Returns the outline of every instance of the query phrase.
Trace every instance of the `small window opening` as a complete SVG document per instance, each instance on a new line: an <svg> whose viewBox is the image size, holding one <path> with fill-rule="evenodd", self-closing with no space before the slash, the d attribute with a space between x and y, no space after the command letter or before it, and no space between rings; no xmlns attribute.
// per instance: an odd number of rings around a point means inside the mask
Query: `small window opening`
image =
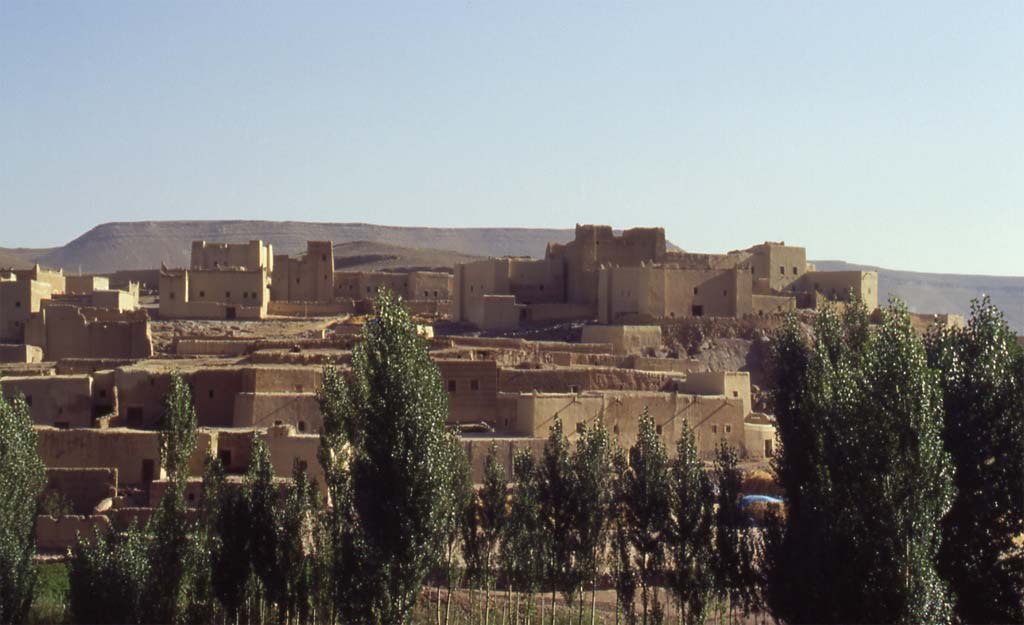
<svg viewBox="0 0 1024 625"><path fill-rule="evenodd" d="M208 393L209 398L212 399L214 398L214 391L212 388Z"/></svg>
<svg viewBox="0 0 1024 625"><path fill-rule="evenodd" d="M727 424L726 426L725 424L725 432L727 433L731 433L732 431L732 426Z"/></svg>
<svg viewBox="0 0 1024 625"><path fill-rule="evenodd" d="M699 293L699 288L697 287L693 287L693 294L696 295Z"/></svg>
<svg viewBox="0 0 1024 625"><path fill-rule="evenodd" d="M298 423L298 431L301 432L305 432L306 430L306 425L305 421L300 420Z"/></svg>
<svg viewBox="0 0 1024 625"><path fill-rule="evenodd" d="M298 462L298 466L301 471L306 471L308 467L308 465L307 461L303 460L299 460Z"/></svg>
<svg viewBox="0 0 1024 625"><path fill-rule="evenodd" d="M453 393L456 392L456 381L454 380L449 380L447 385L448 389L448 391Z"/></svg>
<svg viewBox="0 0 1024 625"><path fill-rule="evenodd" d="M657 425L656 428L656 433L659 435L661 435L663 431L663 429L662 425Z"/></svg>
<svg viewBox="0 0 1024 625"><path fill-rule="evenodd" d="M225 293L225 297L228 298L232 297L231 296L231 292L230 291L226 291Z"/></svg>
<svg viewBox="0 0 1024 625"><path fill-rule="evenodd" d="M780 273L781 275L785 275L785 270L784 266L780 266L779 269L780 269Z"/></svg>
<svg viewBox="0 0 1024 625"><path fill-rule="evenodd" d="M797 275L798 273L798 269L795 265L793 268L792 266L792 271L793 275Z"/></svg>
<svg viewBox="0 0 1024 625"><path fill-rule="evenodd" d="M711 425L711 432L714 434L718 432L717 425L713 425L715 424Z"/></svg>

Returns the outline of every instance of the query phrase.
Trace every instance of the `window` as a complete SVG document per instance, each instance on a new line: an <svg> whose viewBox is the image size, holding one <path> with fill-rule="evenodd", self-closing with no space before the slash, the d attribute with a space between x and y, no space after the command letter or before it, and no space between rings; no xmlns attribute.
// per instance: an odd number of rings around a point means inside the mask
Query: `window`
<svg viewBox="0 0 1024 625"><path fill-rule="evenodd" d="M225 297L228 298L232 297L231 296L231 292L230 291L226 291L225 293Z"/></svg>
<svg viewBox="0 0 1024 625"><path fill-rule="evenodd" d="M248 297L248 292L244 291L243 292L242 298L245 299L249 298Z"/></svg>
<svg viewBox="0 0 1024 625"><path fill-rule="evenodd" d="M16 301L15 303L15 307L18 308L22 307L21 306L21 302L20 301Z"/></svg>
<svg viewBox="0 0 1024 625"><path fill-rule="evenodd" d="M473 391L478 391L479 389L479 381L475 379L471 379L473 380L470 380L470 390Z"/></svg>
<svg viewBox="0 0 1024 625"><path fill-rule="evenodd" d="M33 403L33 399L31 395L26 395L25 398L25 403L30 407L31 407Z"/></svg>
<svg viewBox="0 0 1024 625"><path fill-rule="evenodd" d="M581 388L577 385L570 385L570 392L574 394L579 394Z"/></svg>
<svg viewBox="0 0 1024 625"><path fill-rule="evenodd" d="M299 284L301 283L301 278L296 278L296 283Z"/></svg>
<svg viewBox="0 0 1024 625"><path fill-rule="evenodd" d="M714 425L714 423L711 427L711 431L713 434L717 433L717 425Z"/></svg>
<svg viewBox="0 0 1024 625"><path fill-rule="evenodd" d="M301 471L306 471L308 467L308 465L307 461L303 460L299 460L298 462L298 466Z"/></svg>
<svg viewBox="0 0 1024 625"><path fill-rule="evenodd" d="M732 426L728 424L726 425L725 426L725 432L727 433L731 433L732 429Z"/></svg>
<svg viewBox="0 0 1024 625"><path fill-rule="evenodd" d="M143 411L142 407L136 406L129 406L126 411L126 418L128 427L141 427L143 423Z"/></svg>
<svg viewBox="0 0 1024 625"><path fill-rule="evenodd" d="M617 424L613 426L613 434L618 435L619 433L619 427Z"/></svg>
<svg viewBox="0 0 1024 625"><path fill-rule="evenodd" d="M792 266L792 271L793 275L797 275L798 273L798 269L795 265L793 268Z"/></svg>
<svg viewBox="0 0 1024 625"><path fill-rule="evenodd" d="M298 431L301 432L305 432L306 430L306 425L305 421L299 421L298 424Z"/></svg>
<svg viewBox="0 0 1024 625"><path fill-rule="evenodd" d="M218 450L218 458L221 462L224 467L226 468L230 467L231 463L231 450Z"/></svg>
<svg viewBox="0 0 1024 625"><path fill-rule="evenodd" d="M429 296L428 290L427 292L426 289L424 292L424 296L425 298Z"/></svg>
<svg viewBox="0 0 1024 625"><path fill-rule="evenodd" d="M781 275L785 275L785 270L784 266L780 266L779 268L780 272Z"/></svg>
<svg viewBox="0 0 1024 625"><path fill-rule="evenodd" d="M734 390L732 391L733 397L739 397L739 394L737 390Z"/></svg>
<svg viewBox="0 0 1024 625"><path fill-rule="evenodd" d="M214 391L212 388L208 393L209 398L212 399L214 398Z"/></svg>
<svg viewBox="0 0 1024 625"><path fill-rule="evenodd" d="M144 459L142 462L142 482L145 483L151 482L153 480L154 472L154 460L150 459Z"/></svg>
<svg viewBox="0 0 1024 625"><path fill-rule="evenodd" d="M448 392L452 393L456 392L456 381L454 380L449 380L447 384L448 390Z"/></svg>
<svg viewBox="0 0 1024 625"><path fill-rule="evenodd" d="M175 294L174 292L170 292L169 294L169 298L170 300L174 300L175 298Z"/></svg>
<svg viewBox="0 0 1024 625"><path fill-rule="evenodd" d="M703 306L699 305L693 305L691 310L692 316L699 317L703 315Z"/></svg>
<svg viewBox="0 0 1024 625"><path fill-rule="evenodd" d="M693 287L693 293L694 295L698 295L699 293L699 288L697 287Z"/></svg>
<svg viewBox="0 0 1024 625"><path fill-rule="evenodd" d="M281 420L275 420L274 422L274 426L279 426L283 425L283 421Z"/></svg>
<svg viewBox="0 0 1024 625"><path fill-rule="evenodd" d="M371 287L367 286L366 288L366 292L369 294L371 291Z"/></svg>
<svg viewBox="0 0 1024 625"><path fill-rule="evenodd" d="M327 259L327 258L326 254L323 254L322 257L322 261L326 261Z"/></svg>
<svg viewBox="0 0 1024 625"><path fill-rule="evenodd" d="M201 297L205 297L205 292L201 290L199 293L200 298Z"/></svg>
<svg viewBox="0 0 1024 625"><path fill-rule="evenodd" d="M727 297L728 295L728 290L723 290L723 296Z"/></svg>
<svg viewBox="0 0 1024 625"><path fill-rule="evenodd" d="M656 425L656 433L659 435L661 435L663 430L662 425Z"/></svg>
<svg viewBox="0 0 1024 625"><path fill-rule="evenodd" d="M433 294L434 298L438 298L438 291L434 291Z"/></svg>

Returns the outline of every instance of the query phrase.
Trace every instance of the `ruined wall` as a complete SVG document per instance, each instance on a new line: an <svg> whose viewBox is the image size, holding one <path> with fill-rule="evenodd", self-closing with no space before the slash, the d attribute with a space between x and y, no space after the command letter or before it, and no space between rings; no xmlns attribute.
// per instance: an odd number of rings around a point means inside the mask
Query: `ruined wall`
<svg viewBox="0 0 1024 625"><path fill-rule="evenodd" d="M78 276L65 276L65 293L72 294L87 294L102 290L110 290L110 284L109 278L99 276L82 275Z"/></svg>
<svg viewBox="0 0 1024 625"><path fill-rule="evenodd" d="M651 350L658 350L662 345L662 331L660 326L648 325L635 326L623 325L585 325L582 330L581 343L599 343L610 344L616 353L623 354L641 354Z"/></svg>
<svg viewBox="0 0 1024 625"><path fill-rule="evenodd" d="M5 363L37 363L42 362L43 356L42 350L38 346L23 344L0 344L0 362Z"/></svg>
<svg viewBox="0 0 1024 625"><path fill-rule="evenodd" d="M121 428L99 429L74 429L66 430L37 425L39 455L47 468L111 468L117 470L119 483L123 485L141 485L164 476L160 467L159 433L155 431L146 431ZM201 476L206 452L216 449L209 432L199 431L197 435L197 447L189 461L189 475Z"/></svg>
<svg viewBox="0 0 1024 625"><path fill-rule="evenodd" d="M552 392L556 393L579 392L591 390L639 390L652 391L665 390L674 386L674 378L669 374L621 368L603 367L575 366L571 367L537 369L529 368L503 368L499 370L498 383L500 392Z"/></svg>
<svg viewBox="0 0 1024 625"><path fill-rule="evenodd" d="M40 425L80 428L91 427L93 415L92 380L89 375L70 375L66 376L43 376L5 377L0 380L0 387L5 397L12 398L20 394L24 396L34 423Z"/></svg>
<svg viewBox="0 0 1024 625"><path fill-rule="evenodd" d="M743 400L744 416L750 412L752 407L750 380L750 374L746 372L728 371L691 372L678 386L679 391L696 395L704 395L723 396Z"/></svg>
<svg viewBox="0 0 1024 625"><path fill-rule="evenodd" d="M323 426L323 420L316 394L311 392L307 393L285 392L239 392L235 397L232 427L266 427L285 424L293 426L299 433L320 433Z"/></svg>
<svg viewBox="0 0 1024 625"><path fill-rule="evenodd" d="M320 436L315 434L304 434L295 432L290 425L270 427L264 435L268 446L275 475L282 477L291 477L296 466L305 471L310 480L314 481L319 488L323 501L329 500L323 470L318 460L317 456L320 445Z"/></svg>
<svg viewBox="0 0 1024 625"><path fill-rule="evenodd" d="M754 294L752 297L752 313L758 315L773 314L777 314L795 311L797 306L796 298L791 295L764 295Z"/></svg>
<svg viewBox="0 0 1024 625"><path fill-rule="evenodd" d="M143 310L127 312L71 306L45 305L42 310L32 315L26 327L26 342L42 347L45 359L51 361L69 358L147 358L153 354L153 349L148 314Z"/></svg>
<svg viewBox="0 0 1024 625"><path fill-rule="evenodd" d="M193 241L191 251L191 268L199 270L203 269L212 270L224 268L236 268L254 271L263 269L272 272L274 259L272 246L259 240L252 240L247 243L212 243L205 241Z"/></svg>
<svg viewBox="0 0 1024 625"><path fill-rule="evenodd" d="M581 423L591 424L601 420L609 429L620 446L628 447L636 443L640 415L646 407L654 420L659 434L672 454L683 426L694 430L699 455L704 458L712 458L721 439L745 452L744 409L741 399L688 395L675 393L623 392L604 391L579 394L519 394L514 396L516 404L515 419L510 422L510 432L529 437L546 437L555 417L560 418L571 443L575 441L577 429Z"/></svg>
<svg viewBox="0 0 1024 625"><path fill-rule="evenodd" d="M117 469L107 468L83 468L50 468L46 469L47 483L44 493L44 498L52 492L57 493L67 500L71 505L75 514L90 514L93 510L103 499L117 497L118 479Z"/></svg>
<svg viewBox="0 0 1024 625"><path fill-rule="evenodd" d="M43 515L37 516L36 529L36 546L39 551L64 553L81 539L88 541L94 540L98 534L107 534L111 528L111 522L107 516L98 514L94 515L74 515L57 518Z"/></svg>
<svg viewBox="0 0 1024 625"><path fill-rule="evenodd" d="M274 270L271 278L270 295L273 300L286 301L331 302L334 297L334 255L332 241L308 241L306 253L298 258L291 258L286 255L280 255L275 258Z"/></svg>
<svg viewBox="0 0 1024 625"><path fill-rule="evenodd" d="M623 231L621 236L616 236L610 226L576 224L575 240L565 244L549 244L546 254L546 260L564 262L567 288L565 297L568 302L587 305L593 307L598 304L598 270L601 265L618 266L638 266L642 263L659 262L665 257L666 249L664 228L634 228Z"/></svg>
<svg viewBox="0 0 1024 625"><path fill-rule="evenodd" d="M811 291L823 294L833 301L850 301L850 294L860 299L867 306L869 311L878 308L878 273L873 271L814 271L805 274L791 285L790 289L797 292L802 291Z"/></svg>

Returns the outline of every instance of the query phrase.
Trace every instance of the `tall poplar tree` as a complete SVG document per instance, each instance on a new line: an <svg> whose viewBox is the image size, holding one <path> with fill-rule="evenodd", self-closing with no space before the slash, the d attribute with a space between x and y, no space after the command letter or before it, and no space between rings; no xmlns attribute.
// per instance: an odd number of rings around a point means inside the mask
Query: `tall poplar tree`
<svg viewBox="0 0 1024 625"><path fill-rule="evenodd" d="M623 492L626 523L641 589L642 623L647 625L652 614L659 614L661 610L656 585L665 560L665 535L668 528L669 506L669 481L667 452L646 407L640 417L637 442L629 451L629 466L624 479Z"/></svg>
<svg viewBox="0 0 1024 625"><path fill-rule="evenodd" d="M947 623L952 617L946 586L936 573L936 558L941 538L940 522L952 498L952 465L942 442L942 400L936 372L928 367L923 344L911 326L905 307L896 303L883 310L881 325L871 327L865 307L851 304L842 315L829 308L821 312L815 324L813 341L807 345L801 329L792 320L774 340L772 362L776 377L774 401L781 449L775 460L776 476L786 495L786 521L781 545L769 545L767 552L777 559L769 564L767 599L774 616L791 623L907 622Z"/></svg>
<svg viewBox="0 0 1024 625"><path fill-rule="evenodd" d="M972 302L971 318L965 328L933 329L926 338L930 364L939 371L945 410L943 438L955 466L956 497L943 522L944 537L939 556L939 569L956 596L956 614L962 621L972 623L1024 623L1024 544L1014 539L1024 534L1024 354L999 310L986 298Z"/></svg>
<svg viewBox="0 0 1024 625"><path fill-rule="evenodd" d="M334 522L343 556L334 560L354 565L340 582L352 589L344 595L343 616L353 623L406 624L427 575L438 562L445 541L444 516L450 501L445 490L447 397L439 372L401 299L385 289L377 295L375 316L366 323L352 354L352 370L348 380L326 378L320 404L326 408L321 462L327 462L333 506L343 508Z"/></svg>
<svg viewBox="0 0 1024 625"><path fill-rule="evenodd" d="M687 625L694 625L704 622L711 596L715 587L713 542L715 513L712 483L697 452L694 434L687 426L678 440L676 458L671 462L670 483L670 518L666 536L669 557L668 580Z"/></svg>
<svg viewBox="0 0 1024 625"><path fill-rule="evenodd" d="M36 568L32 561L35 551L35 527L38 499L46 483L45 468L38 454L37 437L27 405L22 398L8 400L0 396L0 623L23 622L31 605L36 577Z"/></svg>

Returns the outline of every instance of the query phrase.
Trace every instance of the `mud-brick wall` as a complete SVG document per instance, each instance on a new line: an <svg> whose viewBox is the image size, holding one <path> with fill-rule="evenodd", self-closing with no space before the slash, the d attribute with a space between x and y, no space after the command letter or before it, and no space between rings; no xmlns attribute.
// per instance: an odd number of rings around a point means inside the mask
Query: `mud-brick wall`
<svg viewBox="0 0 1024 625"><path fill-rule="evenodd" d="M57 493L68 501L76 514L89 514L103 499L116 496L117 492L118 476L117 468L48 468L47 473L47 484L44 497L52 493Z"/></svg>

